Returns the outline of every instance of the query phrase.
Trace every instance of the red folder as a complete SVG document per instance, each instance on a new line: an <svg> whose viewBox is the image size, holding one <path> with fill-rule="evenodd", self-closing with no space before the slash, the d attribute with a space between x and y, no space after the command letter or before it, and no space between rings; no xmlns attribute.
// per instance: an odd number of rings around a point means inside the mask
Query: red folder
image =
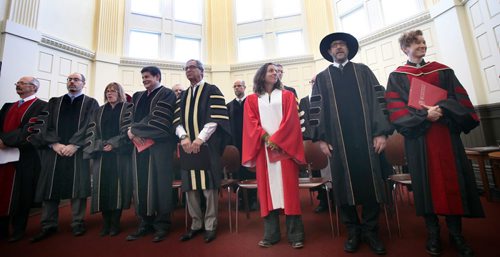
<svg viewBox="0 0 500 257"><path fill-rule="evenodd" d="M137 152L139 153L147 149L152 146L155 142L150 138L146 138L143 144L141 145L137 143L134 140L133 142L136 148L137 148Z"/></svg>
<svg viewBox="0 0 500 257"><path fill-rule="evenodd" d="M423 105L433 106L440 101L447 99L447 91L443 89L417 78L413 78L411 82L408 102L408 106L412 107L416 109L423 109Z"/></svg>

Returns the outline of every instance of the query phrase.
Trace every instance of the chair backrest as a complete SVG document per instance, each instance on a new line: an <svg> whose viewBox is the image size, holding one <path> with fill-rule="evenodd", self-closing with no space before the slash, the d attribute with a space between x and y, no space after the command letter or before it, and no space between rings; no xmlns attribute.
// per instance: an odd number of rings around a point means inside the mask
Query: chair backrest
<svg viewBox="0 0 500 257"><path fill-rule="evenodd" d="M404 142L404 137L400 134L396 132L395 133L388 137L386 144L385 153L386 158L389 163L394 166L402 166L406 165L405 151Z"/></svg>
<svg viewBox="0 0 500 257"><path fill-rule="evenodd" d="M304 142L304 148L306 160L307 163L311 165L311 169L314 170L320 170L324 168L328 165L328 158L321 150L318 142L314 142L314 144L311 140L307 140L305 141Z"/></svg>
<svg viewBox="0 0 500 257"><path fill-rule="evenodd" d="M224 150L221 161L225 172L230 173L234 173L238 171L240 167L240 159L239 150L233 145L227 145Z"/></svg>

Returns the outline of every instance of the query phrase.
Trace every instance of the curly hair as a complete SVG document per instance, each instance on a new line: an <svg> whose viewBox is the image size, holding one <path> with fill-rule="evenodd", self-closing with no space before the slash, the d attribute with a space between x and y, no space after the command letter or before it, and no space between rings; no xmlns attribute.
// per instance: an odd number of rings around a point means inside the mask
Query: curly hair
<svg viewBox="0 0 500 257"><path fill-rule="evenodd" d="M418 36L422 36L423 34L421 30L411 30L413 31L408 31L404 33L400 36L398 40L400 45L400 47L403 51L404 48L411 46L410 45L418 40L417 38Z"/></svg>

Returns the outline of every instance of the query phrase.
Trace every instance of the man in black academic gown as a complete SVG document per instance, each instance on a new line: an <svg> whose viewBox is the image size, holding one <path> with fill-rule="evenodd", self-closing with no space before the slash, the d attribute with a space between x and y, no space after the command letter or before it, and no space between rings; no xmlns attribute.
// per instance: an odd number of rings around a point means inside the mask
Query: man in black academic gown
<svg viewBox="0 0 500 257"><path fill-rule="evenodd" d="M198 154L203 144L207 146L210 163L201 163L207 168L199 169L181 170L182 182L182 189L186 192L188 209L192 222L189 231L181 236L180 240L186 242L205 229L204 241L208 243L214 240L216 236L218 205L218 191L223 173L222 169L221 158L224 148L230 137L230 130L229 119L224 97L217 86L207 83L203 80L204 66L199 60L190 60L186 63L185 70L186 76L190 82L190 87L178 98L175 120L176 134L179 138L182 149L188 154ZM205 196L206 210L202 212L199 191ZM184 159L181 155L181 167Z"/></svg>
<svg viewBox="0 0 500 257"><path fill-rule="evenodd" d="M233 84L233 88L236 98L227 104L228 111L230 120L232 137L232 144L238 149L240 154L240 158L239 163L241 163L242 144L243 122L243 118L244 106L246 97L245 92L246 86L244 80L238 79ZM256 173L250 171L244 166L240 165L237 178L242 180L249 179L256 179ZM256 190L250 190L248 196L249 206L250 210L257 210L257 197Z"/></svg>
<svg viewBox="0 0 500 257"><path fill-rule="evenodd" d="M40 114L47 107L47 102L37 98L36 93L40 85L39 81L33 77L26 76L19 79L15 86L16 91L20 98L19 102L5 103L0 112L0 150L5 151L13 150L17 148L19 152L19 159L16 161L0 164L0 238L4 237L8 237L10 223L14 231L8 241L13 242L19 241L24 235L29 215L30 207L32 206L36 184L36 180L40 172L40 161L37 153L34 147L27 141L29 121Z"/></svg>
<svg viewBox="0 0 500 257"><path fill-rule="evenodd" d="M386 250L378 235L378 220L380 204L384 202L384 182L380 155L385 147L386 136L392 132L392 128L377 99L374 87L379 84L373 73L366 65L350 62L357 52L358 48L358 41L352 35L345 33L332 33L323 38L320 44L320 50L323 57L333 63L317 75L311 98L310 122L313 132L313 141L319 141L321 151L330 157L330 166L334 183L333 187L336 204L340 206L342 220L348 231L348 239L344 246L345 252L355 252L358 248L362 237L376 254L385 254ZM361 222L357 216L356 205L363 205Z"/></svg>
<svg viewBox="0 0 500 257"><path fill-rule="evenodd" d="M148 66L141 70L143 84L146 90L135 93L133 97L134 109L134 120L128 131L128 135L136 147L132 156L134 185L134 200L136 211L140 221L139 229L127 237L128 242L154 232L153 242L159 242L165 239L171 225L170 216L173 206L172 201L173 157L172 153L175 147L177 140L173 134L172 124L176 99L175 92L161 85L161 72L159 68L154 66ZM139 151L140 145L154 143L143 151Z"/></svg>
<svg viewBox="0 0 500 257"><path fill-rule="evenodd" d="M38 118L43 119L43 126L40 133L29 138L32 143L42 148L40 152L40 158L42 165L41 172L36 191L36 201L43 201L41 220L42 231L32 238L32 242L40 241L54 234L58 229L58 211L60 200L70 199L73 219L71 224L73 236L81 236L86 232L84 217L86 209L86 199L90 194L90 185L89 162L83 159L83 148L87 123L92 114L99 106L95 99L83 94L83 89L86 82L84 75L79 73L71 73L67 79L67 85L68 93L60 97L50 98L46 116Z"/></svg>

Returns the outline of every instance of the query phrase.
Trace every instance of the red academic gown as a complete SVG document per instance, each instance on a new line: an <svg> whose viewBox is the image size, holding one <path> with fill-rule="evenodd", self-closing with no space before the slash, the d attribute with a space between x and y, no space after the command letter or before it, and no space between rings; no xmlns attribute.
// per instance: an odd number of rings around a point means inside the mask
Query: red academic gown
<svg viewBox="0 0 500 257"><path fill-rule="evenodd" d="M295 96L290 91L282 90L282 110L283 116L278 130L270 136L269 140L277 145L282 150L282 154L287 157L281 161L284 201L284 213L287 215L301 215L298 184L299 164L305 164L304 150L302 141L302 137ZM272 204L268 175L267 162L265 147L262 137L266 132L262 127L259 113L258 94L252 94L247 97L244 109L242 149L242 165L249 167L256 167L256 175L258 187L258 194L261 207L261 216L264 217L268 215L270 211L275 209Z"/></svg>
<svg viewBox="0 0 500 257"><path fill-rule="evenodd" d="M432 213L440 215L459 215L471 217L482 217L483 213L477 192L475 178L461 142L460 136L462 132L467 133L479 124L479 119L465 90L449 67L436 62L430 62L418 68L410 65L400 66L390 74L386 95L387 107L390 113L390 119L400 133L405 136L405 147L407 162L412 178L417 216ZM444 116L436 122L427 122L427 111L412 108L407 105L411 82L415 77L446 90L448 94L447 99L437 103L443 111Z"/></svg>
<svg viewBox="0 0 500 257"><path fill-rule="evenodd" d="M14 186L14 180L16 171L14 161L9 163L3 164L0 165L0 216L5 216L9 215L12 197ZM5 118L3 126L3 132L7 133L19 128L21 122L24 115L27 110L36 99L35 98L26 102L20 106L16 103L12 104Z"/></svg>

